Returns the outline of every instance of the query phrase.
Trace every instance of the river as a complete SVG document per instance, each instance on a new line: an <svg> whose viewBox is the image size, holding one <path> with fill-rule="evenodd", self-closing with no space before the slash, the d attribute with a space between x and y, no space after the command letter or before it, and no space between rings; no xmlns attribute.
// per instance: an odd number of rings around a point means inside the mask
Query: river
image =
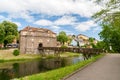
<svg viewBox="0 0 120 80"><path fill-rule="evenodd" d="M9 80L13 78L17 78L22 77L29 75L35 74L39 73L44 72L55 69L62 67L68 66L74 64L75 64L83 60L83 58L81 57L69 57L65 58L58 58L48 59L44 59L29 61L24 61L20 62L22 61L16 62L10 62L0 63L0 80Z"/></svg>

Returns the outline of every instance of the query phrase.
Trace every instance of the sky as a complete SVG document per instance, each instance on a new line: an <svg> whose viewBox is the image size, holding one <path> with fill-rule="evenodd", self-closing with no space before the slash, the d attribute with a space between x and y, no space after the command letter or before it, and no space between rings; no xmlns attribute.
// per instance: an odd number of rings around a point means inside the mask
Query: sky
<svg viewBox="0 0 120 80"><path fill-rule="evenodd" d="M26 27L27 26L29 26L41 28L45 28L49 29L58 34L61 31L65 31L68 35L72 34L71 35L75 34L73 35L83 34L89 37L93 37L99 40L100 39L98 34L101 30L101 26L100 26L96 23L94 21L91 17L91 16L102 8L101 6L96 4L93 1L95 0L0 0L0 22L1 22L5 20L11 21L17 24L18 26L18 30L20 30Z"/></svg>

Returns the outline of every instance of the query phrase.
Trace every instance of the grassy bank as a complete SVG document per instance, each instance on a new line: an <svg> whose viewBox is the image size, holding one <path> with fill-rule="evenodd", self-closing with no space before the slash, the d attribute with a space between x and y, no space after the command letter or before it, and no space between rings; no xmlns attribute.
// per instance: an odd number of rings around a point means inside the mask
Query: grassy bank
<svg viewBox="0 0 120 80"><path fill-rule="evenodd" d="M80 56L80 53L76 53L68 52L64 52L66 53L62 53L61 52L60 57L75 57Z"/></svg>
<svg viewBox="0 0 120 80"><path fill-rule="evenodd" d="M0 62L4 62L13 61L18 61L32 59L36 59L41 58L41 56L37 54L36 55L34 54L20 54L19 56L15 56L11 53L15 50L14 49L10 49L8 50L0 50Z"/></svg>
<svg viewBox="0 0 120 80"><path fill-rule="evenodd" d="M15 61L20 61L34 59L38 59L43 58L40 54L21 54L18 56L14 56L12 53L14 49L10 49L8 50L0 50L0 62L4 62ZM66 57L79 56L79 54L78 53L64 52L66 53L62 53L61 52L60 57ZM44 58L53 58L56 56L49 54L51 55L46 55Z"/></svg>
<svg viewBox="0 0 120 80"><path fill-rule="evenodd" d="M83 61L74 65L69 66L62 68L61 68L54 70L42 73L34 75L28 76L18 79L19 80L59 80L69 74L82 67L90 63L95 61L103 56L103 54L101 55L99 55L92 58L88 60Z"/></svg>

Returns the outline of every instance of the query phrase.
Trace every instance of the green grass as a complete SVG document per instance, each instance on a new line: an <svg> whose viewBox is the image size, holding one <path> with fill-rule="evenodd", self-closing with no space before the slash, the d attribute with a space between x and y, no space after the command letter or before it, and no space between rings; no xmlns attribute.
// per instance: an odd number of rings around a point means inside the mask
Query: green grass
<svg viewBox="0 0 120 80"><path fill-rule="evenodd" d="M48 58L49 59L57 57L52 54L47 55L43 57L39 54L21 54L17 56L15 56L11 53L13 53L14 49L8 49L4 50L0 50L0 62L6 62L17 61L21 61L35 59ZM81 54L69 52L63 52L65 53L61 53L60 56L61 57L71 57L78 56Z"/></svg>
<svg viewBox="0 0 120 80"><path fill-rule="evenodd" d="M76 57L80 56L80 53L67 52L60 53L60 56L56 56L59 57ZM48 59L54 58L57 57L53 55L55 54L51 54L44 56Z"/></svg>
<svg viewBox="0 0 120 80"><path fill-rule="evenodd" d="M24 77L17 80L59 80L64 77L71 73L84 66L90 63L95 61L103 56L103 54L100 55L96 56L91 58L91 59L86 60L76 64L62 68L61 68L54 70L53 70L46 72L33 75Z"/></svg>
<svg viewBox="0 0 120 80"><path fill-rule="evenodd" d="M60 56L63 57L75 57L80 56L80 53L67 52L63 52L65 53L61 53Z"/></svg>
<svg viewBox="0 0 120 80"><path fill-rule="evenodd" d="M21 54L17 56L15 56L12 54L14 50L15 49L8 49L4 50L0 50L0 62L6 62L17 61L21 61L35 59L40 59L42 57L38 54Z"/></svg>

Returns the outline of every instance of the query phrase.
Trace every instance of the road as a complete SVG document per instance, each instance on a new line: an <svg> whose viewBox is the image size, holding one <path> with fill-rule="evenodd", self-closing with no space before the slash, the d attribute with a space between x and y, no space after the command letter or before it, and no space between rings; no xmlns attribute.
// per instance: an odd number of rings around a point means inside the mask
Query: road
<svg viewBox="0 0 120 80"><path fill-rule="evenodd" d="M120 80L120 54L107 54L107 55L95 62L83 69L79 71L78 72L64 80Z"/></svg>

